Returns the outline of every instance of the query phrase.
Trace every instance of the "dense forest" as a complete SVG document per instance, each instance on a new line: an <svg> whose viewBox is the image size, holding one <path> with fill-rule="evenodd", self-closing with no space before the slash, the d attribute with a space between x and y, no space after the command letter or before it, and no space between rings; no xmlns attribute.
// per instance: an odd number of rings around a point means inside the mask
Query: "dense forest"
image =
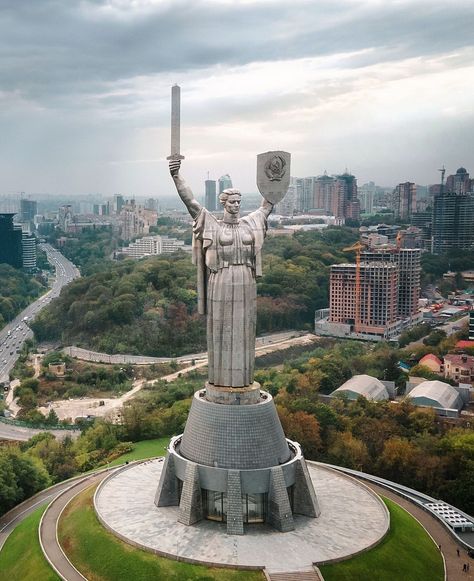
<svg viewBox="0 0 474 581"><path fill-rule="evenodd" d="M128 260L119 263L103 262L100 272L75 280L63 290L59 298L41 312L32 326L38 340L58 340L110 353L126 353L156 356L173 356L205 350L204 319L196 313L195 270L188 255L178 254L170 257L154 257L136 262ZM322 232L299 232L289 239L285 237L268 237L265 245L264 272L258 283L258 333L270 332L287 328L312 328L314 310L328 305L328 282L330 265L349 259L341 250L356 239L354 232L344 228L330 228Z"/></svg>
<svg viewBox="0 0 474 581"><path fill-rule="evenodd" d="M104 263L110 260L119 243L111 228L97 228L99 229L89 230L73 235L66 236L62 231L58 230L54 231L54 235L50 238L50 242L54 245L57 238L61 237L65 238L65 243L60 249L61 253L74 263L80 269L82 276L87 276L101 271L104 267Z"/></svg>
<svg viewBox="0 0 474 581"><path fill-rule="evenodd" d="M29 274L5 264L0 264L0 329L8 322L10 321L36 298L46 291L46 288L42 282Z"/></svg>

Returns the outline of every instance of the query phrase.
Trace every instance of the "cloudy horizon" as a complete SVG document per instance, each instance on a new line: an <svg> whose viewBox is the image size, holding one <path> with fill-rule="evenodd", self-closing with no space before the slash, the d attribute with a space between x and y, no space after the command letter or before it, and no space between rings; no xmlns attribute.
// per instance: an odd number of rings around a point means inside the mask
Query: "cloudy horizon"
<svg viewBox="0 0 474 581"><path fill-rule="evenodd" d="M0 195L18 192L85 193L168 196L174 189L168 175L170 86L177 82L181 87L183 172L198 196L202 192L204 179L228 173L243 191L255 191L255 156L268 149L283 149L292 152L292 175L301 176L342 173L346 168L356 175L360 184L370 180L386 186L406 181L427 184L439 181L438 168L444 164L449 175L461 165L474 172L471 162L474 149L474 44L471 38L474 6L470 0L441 1L415 0L330 0L294 0L290 3L277 0L69 0L3 0L0 15L0 100L1 106Z"/></svg>

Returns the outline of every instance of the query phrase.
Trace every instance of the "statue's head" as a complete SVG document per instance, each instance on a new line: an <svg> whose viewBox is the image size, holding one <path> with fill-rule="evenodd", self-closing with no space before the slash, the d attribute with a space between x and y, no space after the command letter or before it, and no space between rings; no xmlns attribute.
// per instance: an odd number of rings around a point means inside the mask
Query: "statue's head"
<svg viewBox="0 0 474 581"><path fill-rule="evenodd" d="M231 214L238 214L240 211L241 198L241 194L239 190L231 188L224 190L219 196L219 200L221 204L226 211Z"/></svg>

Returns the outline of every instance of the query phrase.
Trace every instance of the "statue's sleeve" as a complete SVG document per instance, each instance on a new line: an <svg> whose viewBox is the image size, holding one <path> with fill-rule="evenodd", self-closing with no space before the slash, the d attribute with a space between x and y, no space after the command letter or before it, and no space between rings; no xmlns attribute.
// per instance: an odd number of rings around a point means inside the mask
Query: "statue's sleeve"
<svg viewBox="0 0 474 581"><path fill-rule="evenodd" d="M193 262L197 267L197 278L198 310L199 314L207 314L207 308L206 301L207 295L207 288L208 270L214 271L217 270L217 254L216 250L218 223L215 217L205 208L201 208L193 223L193 231L192 254Z"/></svg>
<svg viewBox="0 0 474 581"><path fill-rule="evenodd" d="M260 208L243 218L248 224L252 231L254 240L255 262L255 272L256 276L262 276L262 261L261 254L263 245L267 230L267 218L264 211Z"/></svg>

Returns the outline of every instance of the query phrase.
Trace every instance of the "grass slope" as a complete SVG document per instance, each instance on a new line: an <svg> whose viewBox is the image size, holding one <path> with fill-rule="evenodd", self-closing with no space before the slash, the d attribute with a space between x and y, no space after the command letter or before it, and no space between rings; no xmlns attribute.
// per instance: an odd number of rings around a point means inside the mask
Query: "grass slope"
<svg viewBox="0 0 474 581"><path fill-rule="evenodd" d="M8 538L0 554L0 579L14 581L14 580L29 581L59 581L59 578L49 565L43 555L38 539L38 528L41 517L46 508L46 504L36 510L18 525Z"/></svg>
<svg viewBox="0 0 474 581"><path fill-rule="evenodd" d="M91 581L129 581L133 579L140 581L154 581L158 580L177 581L263 581L263 574L258 571L239 571L228 569L209 568L176 561L156 556L150 553L136 549L119 540L103 528L98 521L94 512L92 501L94 489L88 489L73 500L64 512L59 525L59 540L68 557L81 572Z"/></svg>
<svg viewBox="0 0 474 581"><path fill-rule="evenodd" d="M164 455L166 454L166 448L170 440L169 436L162 438L141 441L133 443L133 449L132 451L122 455L109 463L110 467L123 464L127 461L137 460Z"/></svg>
<svg viewBox="0 0 474 581"><path fill-rule="evenodd" d="M391 522L390 531L380 545L368 552L344 562L319 567L326 581L365 581L370 578L379 581L443 581L444 573L442 557L437 547L421 525L414 519L401 507L388 499L384 499L390 512Z"/></svg>

